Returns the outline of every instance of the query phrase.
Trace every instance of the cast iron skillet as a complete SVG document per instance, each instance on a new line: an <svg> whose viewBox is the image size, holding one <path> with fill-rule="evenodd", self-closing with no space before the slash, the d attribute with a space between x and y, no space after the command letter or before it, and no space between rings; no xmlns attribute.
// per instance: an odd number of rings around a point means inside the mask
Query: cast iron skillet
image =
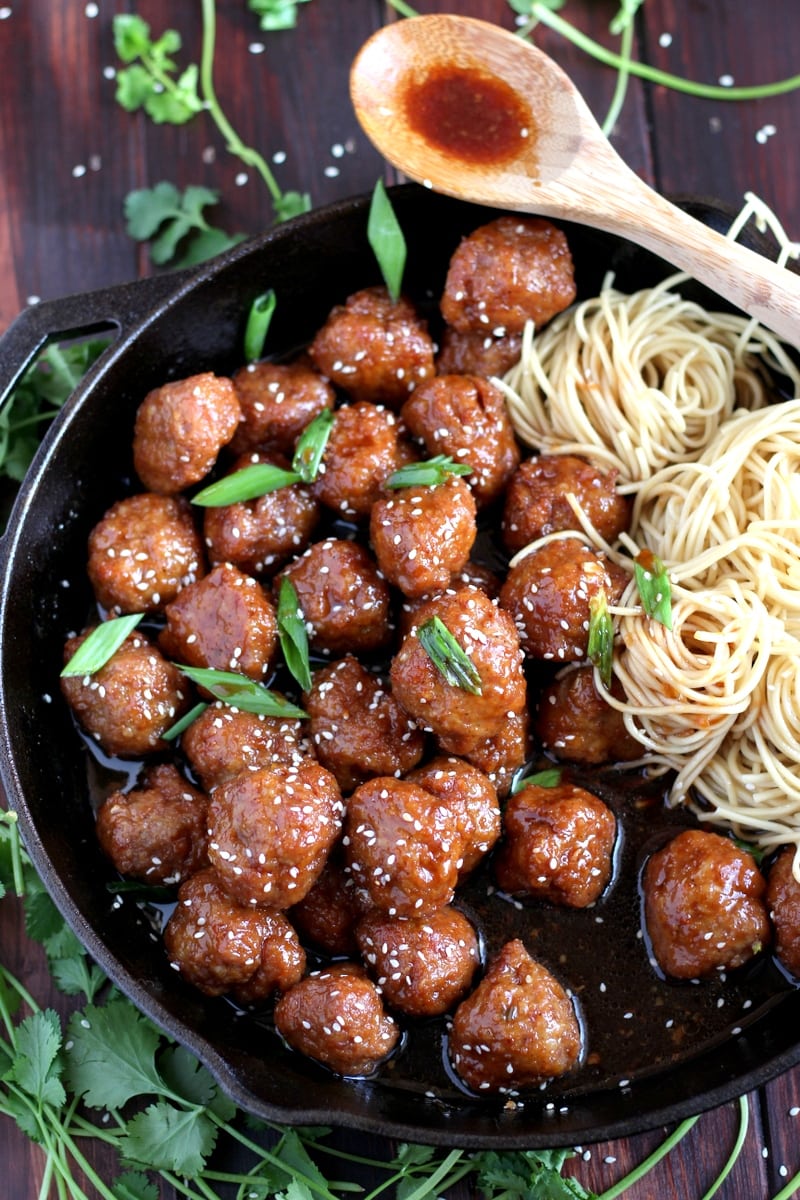
<svg viewBox="0 0 800 1200"><path fill-rule="evenodd" d="M97 848L87 782L87 753L59 696L58 674L65 635L85 622L91 603L85 568L87 533L131 478L130 443L134 412L149 388L203 369L227 374L240 365L244 318L254 297L271 286L279 297L267 350L286 351L307 341L337 301L380 278L366 238L367 197L313 212L235 249L196 271L36 306L24 312L0 343L0 399L47 340L111 327L117 338L76 392L50 431L23 484L0 548L0 730L4 748L0 776L9 804L17 811L28 852L57 905L93 957L136 1005L204 1061L239 1105L264 1118L301 1124L334 1123L410 1140L470 1147L543 1148L622 1136L702 1111L761 1084L800 1060L800 996L769 960L727 985L715 981L701 989L658 981L637 938L636 870L650 843L646 819L625 835L620 862L635 882L621 912L601 903L594 914L559 916L552 927L540 908L518 911L507 905L481 928L488 945L518 928L558 973L571 961L586 970L578 996L593 1047L607 1048L610 1060L516 1106L468 1097L446 1077L439 1035L421 1026L390 1068L373 1081L342 1080L285 1049L265 1020L248 1019L223 1000L209 1001L185 986L168 965L151 925L133 900L115 907L106 885L113 874ZM437 299L448 259L462 233L497 215L410 186L394 190L393 201L410 246L406 290L421 301ZM596 292L610 267L625 290L663 278L666 265L608 234L567 226L582 296ZM608 776L595 783L621 813L631 783ZM689 1035L689 1050L664 1029L673 1010ZM485 880L464 901L480 916ZM693 211L726 226L715 208L696 204ZM618 1065L613 1048L625 1047Z"/></svg>

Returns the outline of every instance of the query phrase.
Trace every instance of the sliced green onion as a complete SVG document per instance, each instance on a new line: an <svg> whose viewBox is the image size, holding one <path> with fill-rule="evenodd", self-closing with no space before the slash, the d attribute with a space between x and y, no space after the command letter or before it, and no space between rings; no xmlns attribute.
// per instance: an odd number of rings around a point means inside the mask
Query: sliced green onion
<svg viewBox="0 0 800 1200"><path fill-rule="evenodd" d="M143 613L126 615L108 620L95 628L86 638L72 656L61 672L61 677L67 677L94 674L104 666L142 619Z"/></svg>
<svg viewBox="0 0 800 1200"><path fill-rule="evenodd" d="M608 609L605 591L601 589L591 597L589 608L590 612L588 646L587 653L589 659L597 670L606 689L611 687L614 628L612 619Z"/></svg>
<svg viewBox="0 0 800 1200"><path fill-rule="evenodd" d="M295 587L288 577L283 577L280 585L277 610L277 619L280 642L287 667L303 691L308 692L312 683L309 660L308 637L305 623Z"/></svg>
<svg viewBox="0 0 800 1200"><path fill-rule="evenodd" d="M456 462L449 456L439 455L429 460L407 464L391 474L384 485L393 489L413 487L437 486L443 484L451 476L464 476L472 473L473 469L471 465L465 462Z"/></svg>
<svg viewBox="0 0 800 1200"><path fill-rule="evenodd" d="M399 298L406 261L407 250L405 238L382 180L378 180L373 191L368 219L367 234L369 243L378 262L385 284L394 302Z"/></svg>
<svg viewBox="0 0 800 1200"><path fill-rule="evenodd" d="M664 563L654 554L646 548L641 550L634 560L634 573L643 609L648 616L665 626L668 630L672 630L671 586Z"/></svg>
<svg viewBox="0 0 800 1200"><path fill-rule="evenodd" d="M217 699L228 705L248 712L270 716L304 719L308 716L306 712L285 700L259 683L238 673L210 668L194 668L178 663L172 664L197 685L209 692Z"/></svg>
<svg viewBox="0 0 800 1200"><path fill-rule="evenodd" d="M113 895L129 895L136 896L154 903L161 903L175 901L175 888L162 885L148 884L134 880L116 880L106 882L105 887L107 892Z"/></svg>
<svg viewBox="0 0 800 1200"><path fill-rule="evenodd" d="M316 479L320 466L334 424L334 413L328 409L323 409L304 429L297 443L292 463L292 468L302 482L311 483Z"/></svg>
<svg viewBox="0 0 800 1200"><path fill-rule="evenodd" d="M301 482L301 476L295 471L289 471L268 463L257 463L243 468L209 485L193 496L192 503L205 507L220 507L257 498L286 486Z"/></svg>
<svg viewBox="0 0 800 1200"><path fill-rule="evenodd" d="M209 706L204 702L200 702L194 706L181 718L162 735L162 740L166 741L170 741L175 739L187 729L205 710Z"/></svg>
<svg viewBox="0 0 800 1200"><path fill-rule="evenodd" d="M520 778L512 784L511 793L515 794L530 785L548 788L556 787L560 784L563 772L560 767L552 767Z"/></svg>
<svg viewBox="0 0 800 1200"><path fill-rule="evenodd" d="M418 627L416 636L434 666L449 684L476 695L482 695L482 681L474 663L439 617L435 616Z"/></svg>
<svg viewBox="0 0 800 1200"><path fill-rule="evenodd" d="M254 299L249 312L244 335L244 357L247 362L254 362L262 357L267 334L276 306L276 296L274 290L270 289Z"/></svg>

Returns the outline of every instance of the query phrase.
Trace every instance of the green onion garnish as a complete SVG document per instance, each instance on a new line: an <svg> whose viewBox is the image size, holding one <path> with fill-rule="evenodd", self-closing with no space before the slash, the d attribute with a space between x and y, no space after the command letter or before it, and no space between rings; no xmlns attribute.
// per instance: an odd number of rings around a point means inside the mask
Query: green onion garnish
<svg viewBox="0 0 800 1200"><path fill-rule="evenodd" d="M612 664L614 631L612 618L608 610L607 598L605 590L601 589L591 597L589 606L590 614L587 655L590 661L599 672L601 680L606 689L610 688L612 677Z"/></svg>
<svg viewBox="0 0 800 1200"><path fill-rule="evenodd" d="M301 482L301 476L295 471L289 471L268 463L257 463L243 468L205 487L193 497L192 503L206 507L220 507L251 500L286 486Z"/></svg>
<svg viewBox="0 0 800 1200"><path fill-rule="evenodd" d="M334 413L328 409L323 409L305 428L297 442L292 463L292 468L302 482L311 483L316 479L334 422Z"/></svg>
<svg viewBox="0 0 800 1200"><path fill-rule="evenodd" d="M668 630L672 630L671 587L665 566L657 556L645 548L640 551L634 560L634 573L643 609L648 616L665 626Z"/></svg>
<svg viewBox="0 0 800 1200"><path fill-rule="evenodd" d="M95 628L86 638L72 656L61 672L61 677L68 677L94 674L106 664L141 620L144 613L126 615L108 620Z"/></svg>
<svg viewBox="0 0 800 1200"><path fill-rule="evenodd" d="M546 788L556 787L560 784L563 773L561 767L553 767L542 770L531 775L524 776L513 782L511 789L511 794L515 794L530 785Z"/></svg>
<svg viewBox="0 0 800 1200"><path fill-rule="evenodd" d="M243 711L270 716L304 719L308 716L303 710L285 700L259 683L237 673L209 668L195 668L174 662L175 667L196 684L212 694L216 699Z"/></svg>
<svg viewBox="0 0 800 1200"><path fill-rule="evenodd" d="M161 736L163 741L171 741L175 739L187 729L205 710L208 706L205 702L200 702L193 707Z"/></svg>
<svg viewBox="0 0 800 1200"><path fill-rule="evenodd" d="M373 191L368 219L367 234L369 243L379 264L384 281L392 299L396 301L400 294L407 253L405 238L382 180L378 180Z"/></svg>
<svg viewBox="0 0 800 1200"><path fill-rule="evenodd" d="M441 620L435 616L418 627L416 636L434 666L449 684L476 695L482 695L480 676L473 662Z"/></svg>
<svg viewBox="0 0 800 1200"><path fill-rule="evenodd" d="M254 362L261 358L267 334L276 305L276 296L274 290L270 289L254 299L249 312L244 335L244 357L247 362Z"/></svg>
<svg viewBox="0 0 800 1200"><path fill-rule="evenodd" d="M288 577L283 577L280 584L277 611L277 619L280 642L287 667L303 691L308 692L312 683L309 660L308 639L306 627L295 587Z"/></svg>
<svg viewBox="0 0 800 1200"><path fill-rule="evenodd" d="M472 473L472 466L464 462L456 462L449 456L439 455L429 460L407 464L391 474L387 480L385 486L394 489L413 487L437 486L443 484L451 476L464 476Z"/></svg>

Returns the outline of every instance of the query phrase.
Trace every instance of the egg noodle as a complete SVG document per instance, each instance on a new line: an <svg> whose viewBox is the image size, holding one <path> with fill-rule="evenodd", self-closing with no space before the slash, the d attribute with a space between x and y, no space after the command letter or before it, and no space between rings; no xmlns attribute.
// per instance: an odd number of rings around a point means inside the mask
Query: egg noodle
<svg viewBox="0 0 800 1200"><path fill-rule="evenodd" d="M613 612L616 630L613 668L626 698L604 694L643 748L643 760L653 772L674 772L668 801L690 804L699 814L768 849L791 842L796 845L795 873L800 880L800 398L776 403L770 372L780 372L798 397L800 374L782 342L748 317L708 312L675 291L688 276L676 274L655 287L625 296L607 278L601 294L558 316L540 335L526 329L521 360L501 382L519 438L544 453L575 453L617 473L618 490L633 495L632 525L616 547L606 546L572 499L586 537L632 573L632 556L645 547L664 561L672 586L672 631L643 614L633 578ZM752 216L772 230L781 246L781 262L800 253L762 203L750 195L730 237Z"/></svg>

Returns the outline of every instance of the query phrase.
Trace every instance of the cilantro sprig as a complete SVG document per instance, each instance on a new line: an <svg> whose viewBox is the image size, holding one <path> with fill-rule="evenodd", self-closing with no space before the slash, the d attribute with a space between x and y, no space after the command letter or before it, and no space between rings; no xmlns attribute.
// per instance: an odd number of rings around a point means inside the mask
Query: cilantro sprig
<svg viewBox="0 0 800 1200"><path fill-rule="evenodd" d="M308 2L308 0L248 0L248 8L259 16L261 29L270 32L294 28L297 24L298 4Z"/></svg>
<svg viewBox="0 0 800 1200"><path fill-rule="evenodd" d="M205 209L216 204L220 198L217 191L204 187L190 185L182 192L173 184L162 180L153 187L134 190L125 197L124 208L127 234L136 240L150 243L150 255L155 266L169 263L174 267L185 267L201 262L227 249L243 240L245 235L240 233L231 235L209 223L204 214Z"/></svg>

